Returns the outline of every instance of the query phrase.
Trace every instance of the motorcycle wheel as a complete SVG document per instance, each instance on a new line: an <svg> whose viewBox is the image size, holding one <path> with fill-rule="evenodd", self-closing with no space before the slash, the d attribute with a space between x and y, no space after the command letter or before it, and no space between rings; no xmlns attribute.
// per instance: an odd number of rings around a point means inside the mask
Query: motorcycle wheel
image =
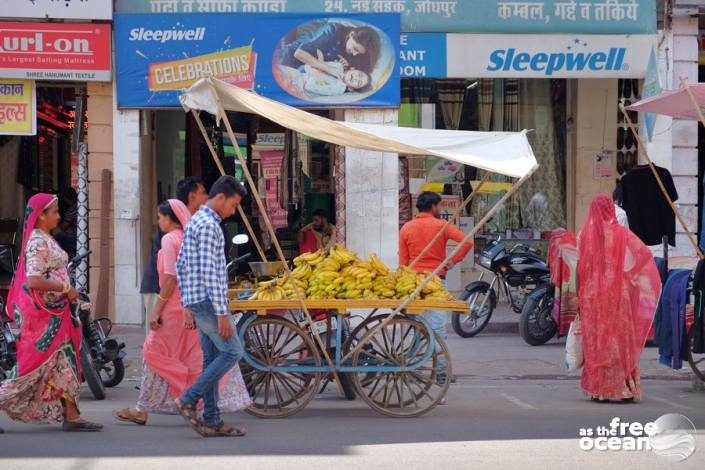
<svg viewBox="0 0 705 470"><path fill-rule="evenodd" d="M106 391L99 371L96 367L90 352L90 347L87 342L83 339L80 351L80 359L83 379L88 385L92 393L97 400L102 400L106 398Z"/></svg>
<svg viewBox="0 0 705 470"><path fill-rule="evenodd" d="M337 375L341 386L344 392L344 395L347 400L355 400L357 396L355 389L353 385L352 380L349 376L350 373L346 373L338 372Z"/></svg>
<svg viewBox="0 0 705 470"><path fill-rule="evenodd" d="M485 286L477 286L469 290L465 290L459 297L459 300L468 302L474 306L472 311L468 314L461 314L456 312L452 314L452 326L455 333L464 338L469 338L475 336L483 330L489 321L496 305L496 295L493 289ZM489 294L489 298L482 312L478 311L483 302Z"/></svg>
<svg viewBox="0 0 705 470"><path fill-rule="evenodd" d="M543 345L556 335L558 329L558 325L554 319L552 311L549 307L550 303L545 295L542 303L539 299L530 298L526 301L519 320L519 331L522 338L527 344L534 346Z"/></svg>
<svg viewBox="0 0 705 470"><path fill-rule="evenodd" d="M122 359L117 359L105 365L101 369L101 378L103 383L105 387L114 387L121 383L124 377L125 371L125 367Z"/></svg>

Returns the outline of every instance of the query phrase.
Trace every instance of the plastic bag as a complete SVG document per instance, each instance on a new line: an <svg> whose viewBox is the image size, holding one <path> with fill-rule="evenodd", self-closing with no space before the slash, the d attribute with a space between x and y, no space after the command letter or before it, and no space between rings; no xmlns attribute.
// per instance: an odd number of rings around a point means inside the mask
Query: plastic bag
<svg viewBox="0 0 705 470"><path fill-rule="evenodd" d="M578 370L584 366L584 361L582 337L580 321L580 317L576 317L576 319L571 323L568 334L566 344L566 364L567 372L573 372Z"/></svg>

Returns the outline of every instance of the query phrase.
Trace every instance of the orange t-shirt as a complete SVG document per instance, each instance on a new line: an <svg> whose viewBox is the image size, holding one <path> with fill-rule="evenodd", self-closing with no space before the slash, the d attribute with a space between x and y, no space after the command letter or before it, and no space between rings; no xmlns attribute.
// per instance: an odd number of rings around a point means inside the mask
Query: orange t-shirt
<svg viewBox="0 0 705 470"><path fill-rule="evenodd" d="M421 213L403 226L400 232L400 265L407 266L416 259L416 258L442 229L447 222L428 213ZM446 245L448 240L462 242L466 235L451 224L443 234L417 263L413 269L420 273L427 271L433 271L446 260ZM468 240L452 259L453 264L457 264L464 259L473 246L473 242ZM447 274L445 267L439 274Z"/></svg>

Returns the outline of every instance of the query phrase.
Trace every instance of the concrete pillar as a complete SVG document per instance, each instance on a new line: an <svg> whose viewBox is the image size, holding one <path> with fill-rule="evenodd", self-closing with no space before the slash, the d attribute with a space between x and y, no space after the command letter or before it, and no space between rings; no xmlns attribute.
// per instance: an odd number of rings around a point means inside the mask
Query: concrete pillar
<svg viewBox="0 0 705 470"><path fill-rule="evenodd" d="M106 263L110 266L109 307L108 312L93 312L96 317L107 316L114 320L115 316L114 279L113 273L114 259L114 251L112 247L112 240L113 228L111 223L110 231L111 237L109 241L110 249L110 255L108 260L101 260L100 255L100 236L102 173L104 169L113 169L113 119L114 101L113 86L109 83L88 82L87 89L88 96L87 107L89 118L89 124L87 136L88 149L89 235L89 249L93 250L90 259L89 282L89 294L95 303L95 296L98 290L99 274L99 269L102 263ZM111 205L110 220L114 220L114 212Z"/></svg>
<svg viewBox="0 0 705 470"><path fill-rule="evenodd" d="M698 233L698 209L698 129L699 123L695 121L687 121L673 120L672 135L672 160L670 168L679 197L677 206L691 233ZM693 83L698 83L698 46L697 42L698 28L698 18L684 17L675 17L673 21L672 29L673 33L673 61L672 78L673 88L680 87L681 76ZM676 223L676 246L673 255L695 255L695 250L686 235L680 224Z"/></svg>
<svg viewBox="0 0 705 470"><path fill-rule="evenodd" d="M141 209L140 160L141 127L140 111L129 110L125 111L118 110L116 105L114 113L114 148L119 149L114 156L113 174L114 184L113 188L115 215L114 240L115 262L114 276L115 288L115 302L118 307L116 318L117 322L123 324L143 324L142 302L139 288L142 275L141 250Z"/></svg>
<svg viewBox="0 0 705 470"><path fill-rule="evenodd" d="M398 268L398 241L399 237L398 218L399 196L398 181L399 177L398 154L368 151L346 146L345 169L346 195L345 200L346 240L347 248L358 253L359 258L365 258L375 252L390 269ZM398 114L396 109L373 110L361 109L344 110L344 121L350 122L382 125L396 127L398 123Z"/></svg>

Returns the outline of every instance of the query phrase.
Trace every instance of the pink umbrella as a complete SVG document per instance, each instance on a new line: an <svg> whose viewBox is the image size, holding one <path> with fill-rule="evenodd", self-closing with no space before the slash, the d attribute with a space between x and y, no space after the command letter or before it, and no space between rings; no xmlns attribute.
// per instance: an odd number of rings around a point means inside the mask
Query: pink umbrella
<svg viewBox="0 0 705 470"><path fill-rule="evenodd" d="M684 83L681 88L664 92L658 95L645 99L625 108L625 110L651 113L664 115L683 120L703 120L702 109L705 108L705 83L696 83L694 84Z"/></svg>
<svg viewBox="0 0 705 470"><path fill-rule="evenodd" d="M705 83L691 84L682 79L682 86L678 89L664 92L657 95L640 101L622 109L626 121L629 125L661 189L700 258L704 257L693 236L690 232L680 214L670 198L648 154L635 129L627 111L635 111L665 115L678 119L700 121L705 125L705 117L702 110L705 106Z"/></svg>

